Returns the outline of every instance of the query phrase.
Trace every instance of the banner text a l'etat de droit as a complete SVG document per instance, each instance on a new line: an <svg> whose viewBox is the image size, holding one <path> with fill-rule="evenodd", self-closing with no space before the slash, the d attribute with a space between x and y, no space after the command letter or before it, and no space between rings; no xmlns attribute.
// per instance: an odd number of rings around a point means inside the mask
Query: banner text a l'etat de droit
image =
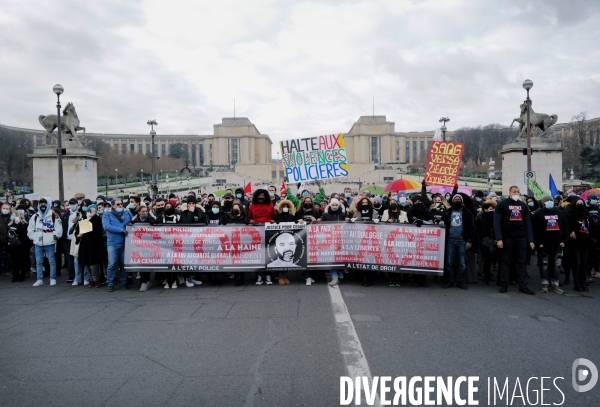
<svg viewBox="0 0 600 407"><path fill-rule="evenodd" d="M454 186L458 181L458 179L464 146L463 143L440 141L433 141L430 147L427 167L425 172L424 181L428 184L433 185Z"/></svg>
<svg viewBox="0 0 600 407"><path fill-rule="evenodd" d="M293 183L323 179L346 177L349 175L349 170L344 141L343 134L331 134L319 136L297 139L285 140L280 142L280 149L282 156L282 162L288 182Z"/></svg>

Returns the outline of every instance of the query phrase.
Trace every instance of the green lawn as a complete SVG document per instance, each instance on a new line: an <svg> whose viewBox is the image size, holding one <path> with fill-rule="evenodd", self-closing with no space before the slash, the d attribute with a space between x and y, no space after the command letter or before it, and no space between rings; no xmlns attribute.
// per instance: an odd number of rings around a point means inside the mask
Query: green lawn
<svg viewBox="0 0 600 407"><path fill-rule="evenodd" d="M369 186L365 188L364 187L363 191L371 191L372 194L374 194L378 195L383 193L384 187L374 186Z"/></svg>

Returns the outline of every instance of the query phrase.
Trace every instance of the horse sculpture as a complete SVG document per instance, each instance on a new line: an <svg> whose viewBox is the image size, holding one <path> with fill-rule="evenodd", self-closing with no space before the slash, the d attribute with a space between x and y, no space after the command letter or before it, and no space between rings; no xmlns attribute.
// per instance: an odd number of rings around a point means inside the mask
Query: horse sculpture
<svg viewBox="0 0 600 407"><path fill-rule="evenodd" d="M535 113L531 107L531 101L530 104L530 124L532 132L531 131L532 137L536 135L535 127L543 130L539 137L544 136L549 128L556 123L558 118L556 114L550 115L539 113ZM520 105L521 112L520 117L514 119L510 126L511 131L515 121L520 124L519 129L519 134L518 138L526 137L527 104L524 103Z"/></svg>
<svg viewBox="0 0 600 407"><path fill-rule="evenodd" d="M69 101L63 110L61 120L61 130L65 135L68 134L68 140L80 142L76 132L79 130L83 130L83 134L85 137L85 127L79 127L80 122L77 115L74 105ZM52 132L58 127L58 119L57 115L47 115L49 116L39 115L39 122L46 131L46 144L51 144L50 141L54 141L55 137L52 136Z"/></svg>

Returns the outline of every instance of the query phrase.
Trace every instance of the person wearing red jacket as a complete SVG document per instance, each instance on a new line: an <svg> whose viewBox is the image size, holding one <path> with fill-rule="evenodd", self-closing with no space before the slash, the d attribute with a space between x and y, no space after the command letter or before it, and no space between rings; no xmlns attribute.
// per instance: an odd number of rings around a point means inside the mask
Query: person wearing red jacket
<svg viewBox="0 0 600 407"><path fill-rule="evenodd" d="M263 189L259 189L254 192L251 204L250 203L248 214L248 219L250 223L258 224L261 223L269 223L273 221L276 213L269 194L267 190Z"/></svg>

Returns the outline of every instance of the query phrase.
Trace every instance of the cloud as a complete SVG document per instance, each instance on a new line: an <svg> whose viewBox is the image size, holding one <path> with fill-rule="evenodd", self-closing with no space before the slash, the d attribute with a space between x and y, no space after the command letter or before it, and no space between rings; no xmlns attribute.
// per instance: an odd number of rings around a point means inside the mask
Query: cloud
<svg viewBox="0 0 600 407"><path fill-rule="evenodd" d="M51 86L60 82L66 89L63 100L75 103L83 126L90 132L119 133L147 133L146 119L157 119L159 133L212 134L212 125L233 114L233 99L236 98L236 116L246 116L274 140L349 130L360 115L371 115L375 96L375 114L385 114L398 131L421 131L436 128L440 116L450 116L450 128L511 122L525 94L520 84L528 77L534 81L532 95L536 111L559 115L559 123L586 109L591 117L600 117L600 59L599 1L479 1L277 1L273 0L202 2L127 1L82 2L73 0L54 3L4 0L0 15L0 73L5 97L0 100L0 124L37 129L37 115L53 113L55 101Z"/></svg>

